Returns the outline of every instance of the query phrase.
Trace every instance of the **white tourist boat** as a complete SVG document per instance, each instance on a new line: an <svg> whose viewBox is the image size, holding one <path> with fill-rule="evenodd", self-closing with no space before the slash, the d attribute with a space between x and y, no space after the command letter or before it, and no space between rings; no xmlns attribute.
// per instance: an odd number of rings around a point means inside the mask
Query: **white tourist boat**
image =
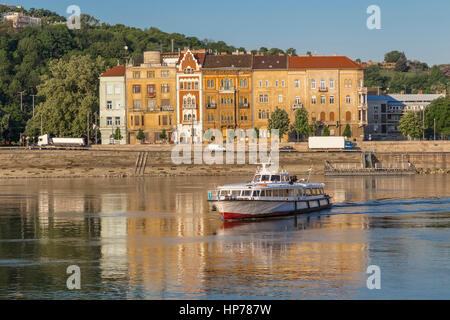
<svg viewBox="0 0 450 320"><path fill-rule="evenodd" d="M214 191L209 193L209 201L214 203L214 206L221 215L224 220L247 219L289 215L305 213L327 209L332 206L331 197L324 192L325 185L321 183L310 183L305 180L297 181L297 177L291 177L289 173L285 171L280 172L269 169L268 164L264 164L258 170L252 182L240 184L226 185L219 187Z"/></svg>

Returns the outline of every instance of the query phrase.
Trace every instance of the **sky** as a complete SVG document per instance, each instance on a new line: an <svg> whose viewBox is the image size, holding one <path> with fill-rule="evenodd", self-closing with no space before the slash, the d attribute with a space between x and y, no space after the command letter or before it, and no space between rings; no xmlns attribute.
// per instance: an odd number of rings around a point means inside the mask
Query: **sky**
<svg viewBox="0 0 450 320"><path fill-rule="evenodd" d="M385 53L394 50L404 51L408 59L426 62L431 65L438 64L450 64L450 0L444 0L285 0L260 1L252 0L165 0L131 0L127 1L105 0L30 0L12 1L0 0L11 5L21 5L26 8L45 8L67 17L66 8L71 5L78 5L83 13L89 14L104 22L111 24L121 24L142 28L156 27L166 32L175 32L204 39L221 40L236 47L245 47L248 51L262 47L286 49L292 47L297 49L297 53L304 54L308 51L315 52L319 55L345 55L353 59L359 58L364 61L383 61ZM381 29L369 30L366 22L371 15L366 12L370 5L378 5L381 13Z"/></svg>

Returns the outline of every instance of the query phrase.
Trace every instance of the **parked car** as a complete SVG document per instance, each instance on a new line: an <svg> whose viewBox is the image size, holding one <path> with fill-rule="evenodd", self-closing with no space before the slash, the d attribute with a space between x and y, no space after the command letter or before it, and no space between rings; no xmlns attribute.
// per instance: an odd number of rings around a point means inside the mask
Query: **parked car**
<svg viewBox="0 0 450 320"><path fill-rule="evenodd" d="M280 151L295 151L296 149L291 146L284 146L286 147L282 147L281 146Z"/></svg>

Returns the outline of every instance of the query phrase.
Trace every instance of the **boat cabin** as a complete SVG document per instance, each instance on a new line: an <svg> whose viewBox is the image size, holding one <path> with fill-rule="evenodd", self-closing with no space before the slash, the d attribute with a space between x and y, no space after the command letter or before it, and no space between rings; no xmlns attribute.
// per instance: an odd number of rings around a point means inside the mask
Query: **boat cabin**
<svg viewBox="0 0 450 320"><path fill-rule="evenodd" d="M258 198L259 200L278 198L298 198L320 196L325 194L323 186L318 185L316 186L310 186L298 188L273 188L269 189L260 185L261 189L256 188L227 190L227 189L220 190L218 195L220 200L221 199L241 200Z"/></svg>

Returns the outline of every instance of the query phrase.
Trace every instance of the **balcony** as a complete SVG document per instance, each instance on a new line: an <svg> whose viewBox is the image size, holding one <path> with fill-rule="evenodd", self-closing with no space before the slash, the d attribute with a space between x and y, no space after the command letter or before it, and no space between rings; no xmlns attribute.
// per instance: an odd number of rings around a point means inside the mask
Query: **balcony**
<svg viewBox="0 0 450 320"><path fill-rule="evenodd" d="M217 109L217 104L215 103L207 103L206 105L206 109Z"/></svg>
<svg viewBox="0 0 450 320"><path fill-rule="evenodd" d="M359 123L359 127L364 127L368 125L368 122L364 120L360 120Z"/></svg>
<svg viewBox="0 0 450 320"><path fill-rule="evenodd" d="M230 86L228 87L220 87L219 90L220 93L235 93L236 90L234 86Z"/></svg>
<svg viewBox="0 0 450 320"><path fill-rule="evenodd" d="M294 110L302 109L303 108L303 104L301 103L294 103L292 107L293 111Z"/></svg>
<svg viewBox="0 0 450 320"><path fill-rule="evenodd" d="M156 92L148 92L146 96L148 98L156 98Z"/></svg>
<svg viewBox="0 0 450 320"><path fill-rule="evenodd" d="M324 87L320 87L319 90L319 92L326 93L324 92L328 92L328 88Z"/></svg>
<svg viewBox="0 0 450 320"><path fill-rule="evenodd" d="M244 109L246 109L250 108L250 104L248 103L240 103L239 106L239 108Z"/></svg>
<svg viewBox="0 0 450 320"><path fill-rule="evenodd" d="M183 104L183 109L197 109L197 104Z"/></svg>
<svg viewBox="0 0 450 320"><path fill-rule="evenodd" d="M162 106L161 108L161 112L174 112L175 108L171 106Z"/></svg>
<svg viewBox="0 0 450 320"><path fill-rule="evenodd" d="M366 103L359 103L358 108L359 111L367 111L368 109L368 104Z"/></svg>
<svg viewBox="0 0 450 320"><path fill-rule="evenodd" d="M367 95L368 93L368 88L366 87L358 87L358 92L359 94L363 94Z"/></svg>

